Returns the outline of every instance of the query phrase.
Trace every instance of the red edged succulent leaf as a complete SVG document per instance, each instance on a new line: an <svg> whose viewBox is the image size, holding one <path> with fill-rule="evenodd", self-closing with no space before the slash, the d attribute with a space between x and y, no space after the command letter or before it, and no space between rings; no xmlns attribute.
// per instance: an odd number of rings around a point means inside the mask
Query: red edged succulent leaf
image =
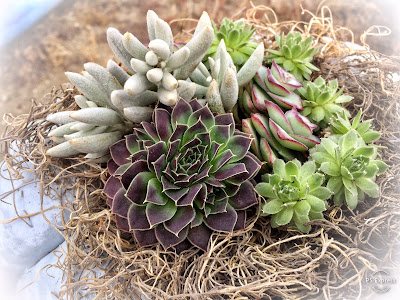
<svg viewBox="0 0 400 300"><path fill-rule="evenodd" d="M166 249L174 249L182 252L186 247L193 246L206 250L213 231L228 232L244 228L246 216L245 210L258 203L251 181L257 174L261 166L259 159L249 152L252 140L250 135L235 130L233 114L213 115L208 107L203 107L195 100L188 103L181 99L172 110L157 107L153 114L153 123L144 123L135 129L135 133L118 142L112 150L114 155L109 164L113 173L106 183L105 192L112 206L122 230L133 232L136 241L142 246L160 244ZM118 153L121 148L126 158L121 160Z"/></svg>

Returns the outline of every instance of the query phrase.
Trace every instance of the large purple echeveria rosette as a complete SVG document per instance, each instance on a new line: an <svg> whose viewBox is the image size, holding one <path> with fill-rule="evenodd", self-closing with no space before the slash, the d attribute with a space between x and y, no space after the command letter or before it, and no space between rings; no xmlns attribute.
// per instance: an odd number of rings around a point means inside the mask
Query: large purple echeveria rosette
<svg viewBox="0 0 400 300"><path fill-rule="evenodd" d="M251 139L249 135L235 130L234 121L232 114L213 115L208 107L202 107L195 99L188 103L181 99L171 112L162 108L156 109L153 116L153 123L142 122L140 128L135 128L134 133L110 147L112 157L108 165L111 176L107 181L104 191L108 197L108 202L116 216L116 222L119 229L133 233L140 246L147 246L159 243L166 249L173 247L179 250L187 249L193 245L206 251L212 231L227 232L245 228L246 209L258 203L251 180L260 169L261 163L249 150Z"/></svg>

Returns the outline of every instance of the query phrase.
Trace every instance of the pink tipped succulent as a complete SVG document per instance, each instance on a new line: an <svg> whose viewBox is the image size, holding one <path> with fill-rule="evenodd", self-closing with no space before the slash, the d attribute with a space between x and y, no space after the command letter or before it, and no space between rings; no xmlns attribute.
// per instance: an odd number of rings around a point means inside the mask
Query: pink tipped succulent
<svg viewBox="0 0 400 300"><path fill-rule="evenodd" d="M263 66L260 67L255 76L253 82L248 84L245 92L241 96L241 103L243 112L248 115L259 112L267 112L267 108L265 104L265 100L271 100L280 106L287 109L294 108L298 110L303 110L303 105L300 96L293 92L298 88L302 87L302 84L291 74L286 71L274 62L273 61L271 68Z"/></svg>
<svg viewBox="0 0 400 300"><path fill-rule="evenodd" d="M320 139L312 134L317 127L316 125L311 123L307 118L303 116L294 108L284 113L280 107L271 101L266 100L265 103L269 117L259 113L252 113L250 118L242 120L242 130L252 135L254 139L251 145L252 151L261 159L272 165L278 155L287 160L291 160L296 158L296 152L301 152L306 151L311 148L320 143Z"/></svg>

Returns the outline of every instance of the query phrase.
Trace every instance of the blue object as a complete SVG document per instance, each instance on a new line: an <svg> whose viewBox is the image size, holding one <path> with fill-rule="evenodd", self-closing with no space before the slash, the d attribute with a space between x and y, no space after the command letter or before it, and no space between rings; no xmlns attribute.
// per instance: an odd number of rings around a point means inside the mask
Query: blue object
<svg viewBox="0 0 400 300"><path fill-rule="evenodd" d="M60 0L11 0L6 4L2 3L0 22L0 48L12 40L39 20L58 4L62 1Z"/></svg>

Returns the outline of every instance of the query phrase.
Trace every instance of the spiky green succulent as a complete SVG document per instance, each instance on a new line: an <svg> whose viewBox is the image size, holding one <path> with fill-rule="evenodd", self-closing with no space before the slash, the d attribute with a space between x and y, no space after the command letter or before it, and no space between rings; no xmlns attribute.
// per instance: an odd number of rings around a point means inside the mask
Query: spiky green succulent
<svg viewBox="0 0 400 300"><path fill-rule="evenodd" d="M294 33L290 32L285 36L283 32L281 36L275 34L275 40L279 48L278 50L269 49L265 50L271 54L266 57L267 62L271 63L274 61L296 77L301 83L304 79L309 80L313 71L319 71L319 69L311 63L314 55L318 54L318 49L312 48L312 38L310 35L304 40L299 32Z"/></svg>
<svg viewBox="0 0 400 300"><path fill-rule="evenodd" d="M294 108L284 113L278 105L267 100L264 101L268 112L268 117L259 113L251 114L251 118L242 120L242 130L247 133L253 135L253 140L251 145L251 149L256 156L263 161L267 162L271 166L277 157L281 157L288 161L300 156L298 152L305 152L320 142L319 138L313 135L313 131L317 126L312 124L307 118L303 116Z"/></svg>
<svg viewBox="0 0 400 300"><path fill-rule="evenodd" d="M147 14L147 28L150 41L147 47L140 42L133 34L127 32L122 36L119 31L113 28L109 28L107 32L108 43L116 56L124 65L128 69L132 75L125 83L123 88L126 93L132 97L136 97L147 91L157 91L159 101L165 105L171 106L175 105L178 100L178 80L186 80L199 64L213 41L214 34L208 14L204 12L199 21L193 36L192 40L182 47L176 50L171 29L168 23L159 18L154 11L149 10ZM130 107L131 112L136 110Z"/></svg>
<svg viewBox="0 0 400 300"><path fill-rule="evenodd" d="M129 135L111 147L112 160L107 164L111 175L106 184L104 189L120 230L132 232L139 245L146 246L160 243L166 249L174 247L178 252L194 245L206 251L212 232L231 232L245 227L246 209L258 203L252 183L252 179L260 169L261 163L249 150L251 139L248 135L236 130L232 114L222 114L214 116L207 106L203 107L196 99L189 102L181 99L172 110L158 108L154 111L153 123L144 122Z"/></svg>
<svg viewBox="0 0 400 300"><path fill-rule="evenodd" d="M388 167L386 163L378 159L377 148L375 145L366 145L363 139L356 130L352 129L337 140L333 138L323 138L320 144L310 151L312 160L316 162L320 171L326 175L327 180L327 186L334 194L334 204L339 205L345 202L349 208L353 209L357 206L359 201L363 201L366 195L374 198L379 197L379 186L375 183L377 175L384 173Z"/></svg>
<svg viewBox="0 0 400 300"><path fill-rule="evenodd" d="M286 225L296 226L301 232L309 232L312 226L308 224L312 220L323 219L323 212L329 206L325 200L331 197L332 193L329 189L323 186L324 180L324 175L317 172L315 162L309 161L302 165L298 160L289 161L285 164L283 160L277 159L273 165L273 173L263 175L263 182L257 184L256 190L261 196L265 197L266 202L262 207L263 215L271 215L271 226L274 228Z"/></svg>
<svg viewBox="0 0 400 300"><path fill-rule="evenodd" d="M234 22L227 18L224 18L219 28L213 23L214 33L214 38L213 42L211 46L208 50L205 57L204 62L207 62L209 56L210 57L215 58L216 53L219 45L221 41L225 42L228 52L232 58L233 62L237 67L239 69L246 62L256 49L259 45L258 43L251 41L251 39L255 31L251 26L245 26L244 21L238 21Z"/></svg>
<svg viewBox="0 0 400 300"><path fill-rule="evenodd" d="M336 113L342 113L350 117L349 111L340 105L350 101L354 98L349 95L343 95L344 86L338 92L338 83L337 79L326 82L320 75L314 82L308 81L303 82L303 87L297 89L297 91L303 99L303 108L302 115L307 116L310 120L312 122L318 125L321 129L327 128L331 118Z"/></svg>
<svg viewBox="0 0 400 300"><path fill-rule="evenodd" d="M282 107L288 109L294 108L301 111L303 108L302 101L299 95L293 91L302 86L300 82L295 77L273 62L271 68L263 66L259 68L252 81L248 83L245 89L241 94L239 98L239 107L241 112L247 117L252 113L263 113L267 112L267 107L264 100L270 100Z"/></svg>
<svg viewBox="0 0 400 300"><path fill-rule="evenodd" d="M88 63L84 65L86 71L81 74L67 72L66 75L71 81L84 95L75 95L75 101L80 109L75 111L64 111L55 113L47 117L48 121L61 125L49 132L48 136L58 145L48 149L47 154L54 157L70 157L82 153L87 153L85 157L95 159L99 162L109 160L109 147L134 127L132 123L123 112L124 107L121 103L113 101L111 95L123 86L129 75L114 62L110 60L107 65L106 69L94 63ZM149 105L157 101L157 94L150 91L140 97L134 98L127 96L130 104ZM140 106L140 109L136 116L140 121L151 118L153 108Z"/></svg>
<svg viewBox="0 0 400 300"><path fill-rule="evenodd" d="M352 129L356 130L360 136L361 136L365 143L371 143L379 139L381 135L379 131L374 131L371 125L372 119L361 122L360 121L362 114L362 110L361 108L351 123L347 116L344 112L340 112L333 115L330 122L329 127L331 134L330 136L337 139L341 136L345 134Z"/></svg>

